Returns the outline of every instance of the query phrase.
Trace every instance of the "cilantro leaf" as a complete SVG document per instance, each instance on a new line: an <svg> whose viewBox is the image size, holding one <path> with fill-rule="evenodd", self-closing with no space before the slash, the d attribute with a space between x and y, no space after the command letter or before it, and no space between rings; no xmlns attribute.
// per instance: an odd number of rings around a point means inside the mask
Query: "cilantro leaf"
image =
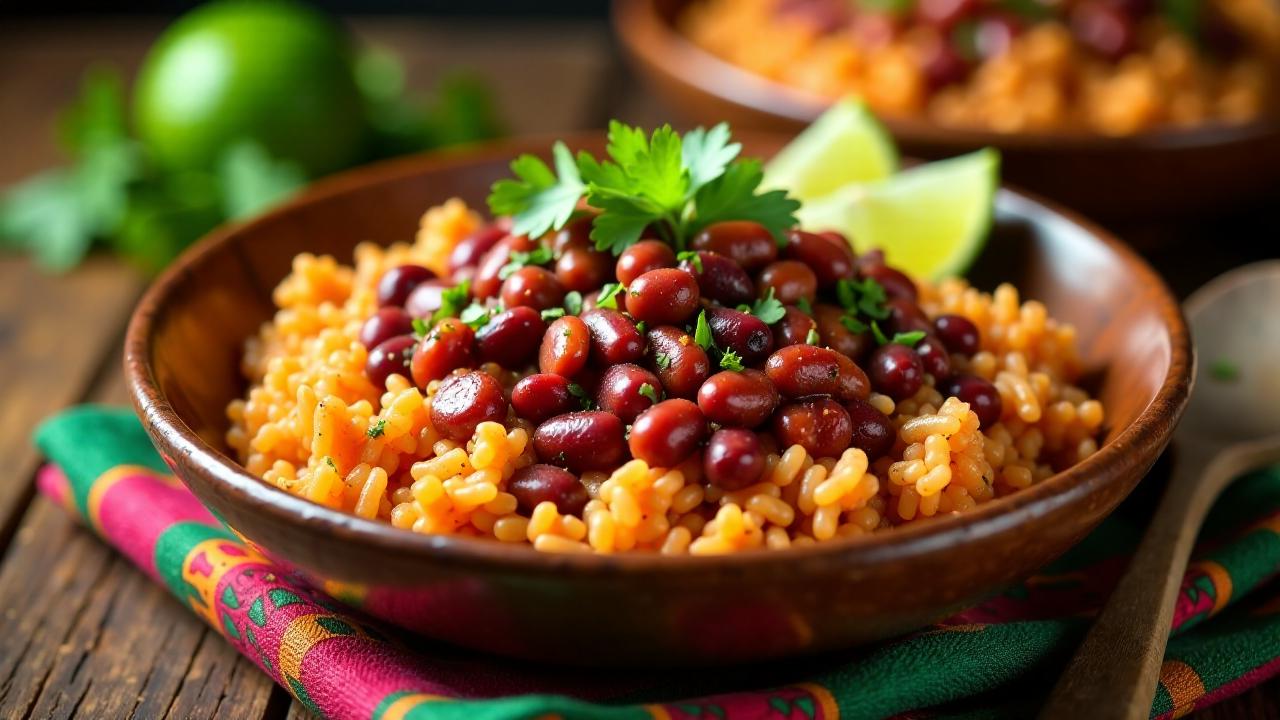
<svg viewBox="0 0 1280 720"><path fill-rule="evenodd" d="M810 328L805 339L805 343L811 345L820 345L821 343L819 334L815 328Z"/></svg>
<svg viewBox="0 0 1280 720"><path fill-rule="evenodd" d="M860 334L868 330L868 326L862 322L853 314L845 314L840 317L840 323L851 332L856 334Z"/></svg>
<svg viewBox="0 0 1280 720"><path fill-rule="evenodd" d="M1213 379L1222 382L1233 382L1239 379L1241 373L1237 364L1225 358L1219 358L1212 363L1209 368L1210 374Z"/></svg>
<svg viewBox="0 0 1280 720"><path fill-rule="evenodd" d="M671 363L671 358L667 354L661 353L657 353L655 356L655 365L660 370L664 370L670 367Z"/></svg>
<svg viewBox="0 0 1280 720"><path fill-rule="evenodd" d="M684 251L677 254L677 260L683 262L688 261L695 270L701 274L704 270L702 260L699 253L695 251Z"/></svg>
<svg viewBox="0 0 1280 720"><path fill-rule="evenodd" d="M599 196L593 193L589 198L590 205L602 211L593 221L590 236L598 250L610 252L616 256L638 241L645 228L663 218L660 213L645 207L643 200L622 196Z"/></svg>
<svg viewBox="0 0 1280 720"><path fill-rule="evenodd" d="M508 262L499 269L498 278L504 281L521 268L527 266L541 266L551 261L554 257L552 249L545 245L539 245L536 249L527 252L523 251L510 251Z"/></svg>
<svg viewBox="0 0 1280 720"><path fill-rule="evenodd" d="M383 435L388 421L384 418L380 418L370 424L366 432L366 436L371 439L375 439Z"/></svg>
<svg viewBox="0 0 1280 720"><path fill-rule="evenodd" d="M647 323L644 321L638 321L635 325L637 331L643 335L647 330Z"/></svg>
<svg viewBox="0 0 1280 720"><path fill-rule="evenodd" d="M461 311L458 317L461 321L469 326L474 330L478 330L486 325L492 317L497 312L497 308L489 308L478 302L473 302Z"/></svg>
<svg viewBox="0 0 1280 720"><path fill-rule="evenodd" d="M913 348L927 335L924 331L903 332L895 333L889 342L893 344L898 344Z"/></svg>
<svg viewBox="0 0 1280 720"><path fill-rule="evenodd" d="M694 340L697 345L705 350L714 347L713 337L706 315L706 311L702 310L697 318L694 335Z"/></svg>
<svg viewBox="0 0 1280 720"><path fill-rule="evenodd" d="M785 242L784 231L796 225L795 213L800 207L799 201L789 197L784 190L774 190L757 194L757 190L763 179L762 163L754 158L736 162L725 169L724 173L699 189L694 197L695 212L693 221L686 230L690 237L712 223L728 220L746 220L758 222L771 232L779 243Z"/></svg>
<svg viewBox="0 0 1280 720"><path fill-rule="evenodd" d="M616 296L623 290L623 286L619 283L606 283L599 292L596 302L596 307L601 308L618 309Z"/></svg>
<svg viewBox="0 0 1280 720"><path fill-rule="evenodd" d="M780 320L785 316L786 310L785 306L779 301L775 297L774 289L771 287L768 291L766 297L761 299L756 300L750 312L767 325L770 325Z"/></svg>
<svg viewBox="0 0 1280 720"><path fill-rule="evenodd" d="M224 210L228 218L237 219L254 215L282 201L305 185L307 178L299 166L291 162L274 160L259 143L246 140L231 146L222 158L218 168L223 195Z"/></svg>
<svg viewBox="0 0 1280 720"><path fill-rule="evenodd" d="M513 233L539 237L550 230L562 228L571 217L585 189L575 159L562 141L553 145L553 158L556 169L555 175L544 161L533 155L523 154L511 163L511 170L520 180L505 179L494 183L487 201L493 215L509 215L513 217Z"/></svg>
<svg viewBox="0 0 1280 720"><path fill-rule="evenodd" d="M414 336L418 338L424 338L430 331L430 325L422 318L414 317L411 322Z"/></svg>
<svg viewBox="0 0 1280 720"><path fill-rule="evenodd" d="M741 356L731 349L724 352L720 359L719 366L723 369L737 372L741 372L744 368Z"/></svg>
<svg viewBox="0 0 1280 720"><path fill-rule="evenodd" d="M470 290L470 281L466 280L453 287L443 291L441 297L441 306L432 314L431 323L437 323L448 317L457 317L460 313L469 303L471 299Z"/></svg>
<svg viewBox="0 0 1280 720"><path fill-rule="evenodd" d="M653 131L649 143L625 163L619 161L627 173L632 194L647 198L666 211L679 210L686 203L689 186L689 177L683 166L681 137L667 124Z"/></svg>
<svg viewBox="0 0 1280 720"><path fill-rule="evenodd" d="M541 316L542 320L547 321L566 316L566 310L562 307L555 307L553 308L548 308L541 311Z"/></svg>
<svg viewBox="0 0 1280 720"><path fill-rule="evenodd" d="M878 345L886 345L890 342L876 321L872 321L870 327L874 337Z"/></svg>
<svg viewBox="0 0 1280 720"><path fill-rule="evenodd" d="M578 400L581 409L586 410L590 410L595 407L594 401L582 386L576 383L570 383L568 387L570 395Z"/></svg>
<svg viewBox="0 0 1280 720"><path fill-rule="evenodd" d="M725 169L738 155L741 150L740 143L730 143L730 130L727 123L722 122L707 130L700 127L686 133L683 139L683 164L689 174L689 191L694 192L723 173Z"/></svg>
<svg viewBox="0 0 1280 720"><path fill-rule="evenodd" d="M565 296L563 305L567 314L572 315L578 315L582 313L583 299L582 294L578 291L570 291Z"/></svg>
<svg viewBox="0 0 1280 720"><path fill-rule="evenodd" d="M657 392L653 386L646 382L641 385L639 389L639 394L649 399L654 403L658 403L660 399Z"/></svg>
<svg viewBox="0 0 1280 720"><path fill-rule="evenodd" d="M796 305L805 315L813 315L813 309L809 300L805 297L802 296L797 299Z"/></svg>

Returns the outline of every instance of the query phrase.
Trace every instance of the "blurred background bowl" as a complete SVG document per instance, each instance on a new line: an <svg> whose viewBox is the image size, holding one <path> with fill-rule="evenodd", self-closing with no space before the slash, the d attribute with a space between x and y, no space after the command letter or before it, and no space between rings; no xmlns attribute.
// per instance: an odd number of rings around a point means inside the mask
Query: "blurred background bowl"
<svg viewBox="0 0 1280 720"><path fill-rule="evenodd" d="M1262 201L1280 184L1280 123L1273 119L1244 125L1149 131L1121 138L1074 133L1004 133L943 127L924 120L885 117L884 121L905 154L929 159L947 157L988 146L1002 151L1002 177L1103 221L1197 216L1227 211ZM787 86L724 61L690 41L676 28L676 19L693 0L613 0L613 25L622 47L635 68L666 104L693 122L707 124L728 120L734 127L799 132L830 104L828 100Z"/></svg>

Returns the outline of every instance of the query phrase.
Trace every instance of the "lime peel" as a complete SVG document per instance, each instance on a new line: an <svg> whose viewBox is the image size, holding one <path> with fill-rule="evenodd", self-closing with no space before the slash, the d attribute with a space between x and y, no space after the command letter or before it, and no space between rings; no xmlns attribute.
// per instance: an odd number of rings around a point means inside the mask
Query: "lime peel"
<svg viewBox="0 0 1280 720"><path fill-rule="evenodd" d="M835 103L767 163L764 187L772 189L784 189L804 202L816 200L854 183L876 182L892 176L898 168L897 149L889 133L862 103L850 97Z"/></svg>

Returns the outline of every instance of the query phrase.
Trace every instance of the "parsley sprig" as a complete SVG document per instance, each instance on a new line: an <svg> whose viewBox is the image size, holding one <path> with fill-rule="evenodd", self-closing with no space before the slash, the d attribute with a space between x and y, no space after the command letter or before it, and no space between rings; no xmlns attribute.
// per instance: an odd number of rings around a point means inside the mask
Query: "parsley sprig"
<svg viewBox="0 0 1280 720"><path fill-rule="evenodd" d="M763 225L781 241L783 231L796 223L795 213L801 205L782 190L758 191L764 175L759 159L739 159L740 144L731 142L729 127L724 122L710 129L697 128L682 136L665 124L651 133L613 120L608 131L607 157L601 160L582 150L575 159L563 142L554 144L552 154L554 173L541 158L524 154L510 165L516 178L496 182L487 202L494 215L513 215L513 231L536 237L563 227L578 211L581 199L597 211L590 235L597 248L618 255L650 228L679 250L685 250L689 239L707 225L724 220L753 220Z"/></svg>

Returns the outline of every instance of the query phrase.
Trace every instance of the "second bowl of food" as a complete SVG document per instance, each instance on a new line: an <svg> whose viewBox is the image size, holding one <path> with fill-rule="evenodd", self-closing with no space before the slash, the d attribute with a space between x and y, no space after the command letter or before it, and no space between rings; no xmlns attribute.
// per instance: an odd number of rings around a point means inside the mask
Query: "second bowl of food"
<svg viewBox="0 0 1280 720"><path fill-rule="evenodd" d="M334 596L409 630L489 652L574 663L722 664L811 653L882 639L935 621L1032 572L1086 534L1132 489L1165 445L1189 392L1190 349L1178 306L1156 275L1124 246L1084 222L1010 190L997 193L992 235L967 281L911 279L856 238L795 228L797 203L780 190L760 190L760 162L738 158L724 128L680 135L615 127L603 137L524 141L385 164L335 177L274 213L208 237L152 286L128 330L126 367L135 402L158 447L187 485L236 531ZM782 139L748 134L742 156L772 156Z"/></svg>
<svg viewBox="0 0 1280 720"><path fill-rule="evenodd" d="M1072 2L941 0L615 0L613 20L622 45L642 73L673 107L699 123L728 118L741 127L794 130L808 124L836 99L854 94L880 116L907 153L920 157L944 157L985 146L1001 148L1008 179L1088 213L1110 219L1147 220L1239 208L1269 197L1280 175L1280 122L1276 116L1280 13L1264 0L1223 3L1144 2L1140 0L1076 0Z"/></svg>

